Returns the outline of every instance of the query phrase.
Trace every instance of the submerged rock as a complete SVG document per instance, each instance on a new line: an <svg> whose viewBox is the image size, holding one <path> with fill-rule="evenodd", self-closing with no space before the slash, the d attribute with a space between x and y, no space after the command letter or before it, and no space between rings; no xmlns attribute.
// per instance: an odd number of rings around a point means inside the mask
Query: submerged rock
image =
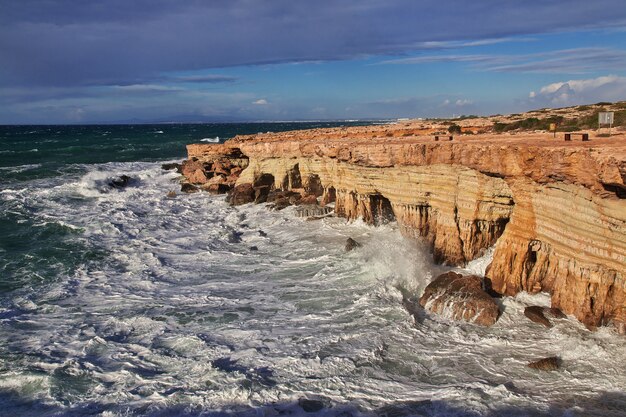
<svg viewBox="0 0 626 417"><path fill-rule="evenodd" d="M313 400L304 398L300 398L298 401L298 404L305 412L310 413L317 412L323 409L325 404L321 401L317 400Z"/></svg>
<svg viewBox="0 0 626 417"><path fill-rule="evenodd" d="M113 178L109 181L109 186L113 187L114 188L124 188L129 185L129 184L132 180L132 178L126 175L120 175L120 176Z"/></svg>
<svg viewBox="0 0 626 417"><path fill-rule="evenodd" d="M320 217L332 213L332 208L328 207L322 207L315 204L309 204L307 205L301 205L296 208L296 215L299 217L305 217L309 218L316 217Z"/></svg>
<svg viewBox="0 0 626 417"><path fill-rule="evenodd" d="M559 309L553 307L551 308L547 307L535 306L527 306L524 311L524 315L532 321L543 325L549 328L553 326L551 322L547 316L557 319L563 319L568 317Z"/></svg>
<svg viewBox="0 0 626 417"><path fill-rule="evenodd" d="M550 307L552 308L545 308L544 310L544 314L548 314L555 318L560 319L564 319L568 317L560 310L561 309L554 307Z"/></svg>
<svg viewBox="0 0 626 417"><path fill-rule="evenodd" d="M166 196L169 198L175 198L177 195L175 191L174 190L170 190L167 194Z"/></svg>
<svg viewBox="0 0 626 417"><path fill-rule="evenodd" d="M525 308L524 315L532 321L543 325L549 328L553 327L552 326L551 322L545 317L544 312L544 307L538 306L530 306Z"/></svg>
<svg viewBox="0 0 626 417"><path fill-rule="evenodd" d="M247 183L239 185L234 188L229 196L229 203L235 206L249 203L254 202L256 192L252 185L252 184Z"/></svg>
<svg viewBox="0 0 626 417"><path fill-rule="evenodd" d="M177 170L180 174L181 170L181 164L177 163L166 163L161 165L162 170Z"/></svg>
<svg viewBox="0 0 626 417"><path fill-rule="evenodd" d="M183 183L181 186L181 192L188 193L194 193L199 191L199 188L191 184L187 183Z"/></svg>
<svg viewBox="0 0 626 417"><path fill-rule="evenodd" d="M453 320L462 320L485 326L492 326L497 320L500 313L498 306L492 298L482 288L482 279L476 275L464 276L453 272L449 272L439 276L427 286L419 301L420 305L430 312L442 315Z"/></svg>
<svg viewBox="0 0 626 417"><path fill-rule="evenodd" d="M560 365L560 358L555 356L553 357L549 357L541 359L537 361L532 362L527 365L528 367L539 370L550 371L559 369Z"/></svg>
<svg viewBox="0 0 626 417"><path fill-rule="evenodd" d="M351 238L349 238L346 240L345 251L350 251L358 247L362 246L360 243Z"/></svg>

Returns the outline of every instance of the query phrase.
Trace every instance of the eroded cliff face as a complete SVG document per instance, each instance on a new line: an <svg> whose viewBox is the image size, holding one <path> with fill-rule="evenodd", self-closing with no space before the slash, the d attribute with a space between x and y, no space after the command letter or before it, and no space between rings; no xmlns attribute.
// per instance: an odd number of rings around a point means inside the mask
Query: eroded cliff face
<svg viewBox="0 0 626 417"><path fill-rule="evenodd" d="M460 265L483 253L503 232L513 208L512 194L505 181L499 178L490 177L468 168L441 164L429 166L411 166L376 168L361 166L327 158L251 158L249 167L239 176L238 184L252 183L263 174L271 174L274 178L276 188L314 189L319 181L323 190L322 201L326 203L335 202L335 213L348 219L363 218L367 223L375 224L396 219L404 233L425 238L433 250L437 261ZM300 178L301 183L294 184L293 177Z"/></svg>
<svg viewBox="0 0 626 417"><path fill-rule="evenodd" d="M421 239L430 244L436 261L460 266L484 253L486 249L496 243L493 261L486 274L496 291L511 296L523 290L532 293L546 291L552 294L552 304L591 326L613 324L623 331L626 321L626 185L626 136L596 141L592 144L558 143L527 137L524 142L500 138L478 138L454 142L434 143L431 138L345 138L334 133L294 133L234 138L225 147L239 149L250 160L236 181L237 186L255 183L259 178L270 179L275 189L294 190L321 196L322 204L335 203L335 213L350 219L361 218L373 224L396 219L404 233ZM189 158L213 158L216 148L203 144L188 146Z"/></svg>

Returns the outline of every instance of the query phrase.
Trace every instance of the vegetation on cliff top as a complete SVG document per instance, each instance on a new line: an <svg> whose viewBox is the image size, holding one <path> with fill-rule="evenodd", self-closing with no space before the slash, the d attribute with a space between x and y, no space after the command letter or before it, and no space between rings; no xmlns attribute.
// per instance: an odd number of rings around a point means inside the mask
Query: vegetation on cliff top
<svg viewBox="0 0 626 417"><path fill-rule="evenodd" d="M567 132L585 130L598 129L598 113L606 111L614 111L614 127L626 126L626 102L620 102L615 104L607 103L599 103L595 105L585 106L579 106L572 108L572 115L551 115L542 118L538 117L528 117L523 119L510 122L497 121L493 125L493 130L498 133L519 130L549 130L551 124L556 123L558 132ZM542 113L547 113L547 110L541 110L527 113L527 114ZM603 106L612 106L608 109Z"/></svg>

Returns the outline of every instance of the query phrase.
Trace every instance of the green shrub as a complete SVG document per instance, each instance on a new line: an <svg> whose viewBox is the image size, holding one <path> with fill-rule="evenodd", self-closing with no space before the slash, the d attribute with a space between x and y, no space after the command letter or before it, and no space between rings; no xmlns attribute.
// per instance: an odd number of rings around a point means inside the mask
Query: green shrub
<svg viewBox="0 0 626 417"><path fill-rule="evenodd" d="M508 124L499 122L495 122L493 126L493 130L498 133L502 133L502 132L506 131Z"/></svg>
<svg viewBox="0 0 626 417"><path fill-rule="evenodd" d="M456 124L453 124L448 127L448 132L451 134L461 134L462 130L460 126Z"/></svg>

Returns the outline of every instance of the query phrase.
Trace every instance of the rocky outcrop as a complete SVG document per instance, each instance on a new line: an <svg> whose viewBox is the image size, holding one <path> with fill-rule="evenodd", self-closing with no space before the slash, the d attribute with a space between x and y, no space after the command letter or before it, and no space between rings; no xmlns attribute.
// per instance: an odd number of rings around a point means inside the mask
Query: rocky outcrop
<svg viewBox="0 0 626 417"><path fill-rule="evenodd" d="M345 251L348 252L359 247L361 247L361 244L352 238L348 237L350 238L347 238L345 246Z"/></svg>
<svg viewBox="0 0 626 417"><path fill-rule="evenodd" d="M530 363L526 366L538 370L549 371L556 370L560 368L560 358L556 357L548 357Z"/></svg>
<svg viewBox="0 0 626 417"><path fill-rule="evenodd" d="M556 308L549 308L538 306L529 306L524 309L524 314L527 318L536 323L541 324L549 328L552 328L552 323L547 316L559 319L567 317L563 314L560 309Z"/></svg>
<svg viewBox="0 0 626 417"><path fill-rule="evenodd" d="M482 278L473 275L465 276L452 272L448 272L439 276L428 285L419 301L420 305L429 311L454 320L462 320L484 326L491 326L496 322L500 314L498 306L495 302L482 288Z"/></svg>
<svg viewBox="0 0 626 417"><path fill-rule="evenodd" d="M396 220L404 233L421 239L429 245L437 262L462 265L483 254L486 249L495 244L493 260L486 274L492 288L502 294L549 292L552 296L552 305L593 327L612 323L622 330L626 324L626 135L613 136L609 139L595 138L588 142L557 142L548 135L532 134L513 136L476 135L437 143L412 124L362 128L317 130L237 137L223 145L188 145L189 159L212 161L225 150L237 149L241 158L248 158L236 181L237 188L258 181L262 176L270 185L270 193L288 191L320 197L320 205L334 203L335 213L349 219L362 218L373 225Z"/></svg>
<svg viewBox="0 0 626 417"><path fill-rule="evenodd" d="M223 194L229 192L234 188L239 175L248 165L248 158L244 156L238 148L222 144L214 144L213 146L198 152L196 156L191 156L176 168L184 177L186 180L182 187L191 190L190 184L203 189L214 194ZM162 169L172 169L169 164L165 164ZM188 145L193 148L195 145Z"/></svg>

